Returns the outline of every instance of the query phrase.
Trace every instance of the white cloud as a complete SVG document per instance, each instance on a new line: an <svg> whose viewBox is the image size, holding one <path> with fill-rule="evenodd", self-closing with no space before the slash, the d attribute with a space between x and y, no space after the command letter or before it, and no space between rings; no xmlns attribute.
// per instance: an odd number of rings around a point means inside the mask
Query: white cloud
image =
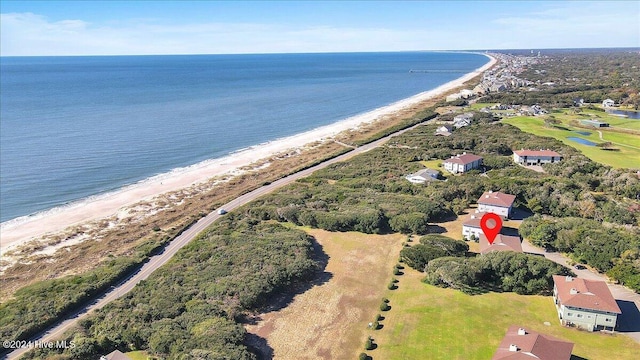
<svg viewBox="0 0 640 360"><path fill-rule="evenodd" d="M243 23L213 23L167 24L161 19L123 19L98 24L76 19L53 21L41 15L30 13L16 13L0 14L0 54L4 56L31 55L77 55L241 53L356 51L376 51L470 49L640 46L639 12L635 11L604 11L601 4L596 3L580 6L570 3L546 3L534 12L480 18L472 24L452 21L450 26L436 28L427 21L414 25L413 29L392 29L382 25L375 27L339 27L315 24L292 26L279 24Z"/></svg>

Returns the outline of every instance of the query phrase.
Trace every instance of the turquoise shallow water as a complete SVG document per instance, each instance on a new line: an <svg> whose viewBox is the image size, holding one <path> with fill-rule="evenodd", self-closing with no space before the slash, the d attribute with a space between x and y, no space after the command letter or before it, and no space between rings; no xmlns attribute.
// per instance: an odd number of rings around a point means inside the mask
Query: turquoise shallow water
<svg viewBox="0 0 640 360"><path fill-rule="evenodd" d="M405 52L399 53L281 54L257 55L137 56L83 57L0 57L0 222L52 208L110 191L177 168L224 156L239 149L302 132L380 107L446 83L485 64L489 59L480 54L454 53Z"/></svg>

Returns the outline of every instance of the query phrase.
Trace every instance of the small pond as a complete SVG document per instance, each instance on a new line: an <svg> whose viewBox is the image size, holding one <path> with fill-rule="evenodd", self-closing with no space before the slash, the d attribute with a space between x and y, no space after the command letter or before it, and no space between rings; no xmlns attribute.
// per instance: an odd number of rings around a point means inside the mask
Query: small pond
<svg viewBox="0 0 640 360"><path fill-rule="evenodd" d="M597 144L588 140L576 137L567 137L567 139L577 142L584 145L590 146L594 146Z"/></svg>
<svg viewBox="0 0 640 360"><path fill-rule="evenodd" d="M573 131L573 132L584 136L588 136L591 135L591 132L583 131Z"/></svg>
<svg viewBox="0 0 640 360"><path fill-rule="evenodd" d="M614 115L622 116L626 117L630 119L640 119L640 112L635 111L619 110L606 110L607 113Z"/></svg>

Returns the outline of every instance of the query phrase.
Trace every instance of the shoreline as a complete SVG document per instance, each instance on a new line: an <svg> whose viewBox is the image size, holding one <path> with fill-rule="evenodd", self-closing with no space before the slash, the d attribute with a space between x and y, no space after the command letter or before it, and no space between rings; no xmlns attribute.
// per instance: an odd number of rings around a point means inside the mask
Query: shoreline
<svg viewBox="0 0 640 360"><path fill-rule="evenodd" d="M418 103L434 98L458 87L490 68L496 63L497 59L485 53L477 53L489 58L489 62L477 69L435 88L355 116L302 133L256 145L232 153L221 158L206 160L190 166L175 169L107 193L93 196L37 213L9 220L0 224L0 257L10 250L44 235L59 232L73 226L114 215L124 208L169 192L181 190L210 180L216 177L241 175L246 172L243 168L289 150L300 150L314 143L333 140L338 134L351 130L356 130L363 125L381 121L384 117L408 108Z"/></svg>

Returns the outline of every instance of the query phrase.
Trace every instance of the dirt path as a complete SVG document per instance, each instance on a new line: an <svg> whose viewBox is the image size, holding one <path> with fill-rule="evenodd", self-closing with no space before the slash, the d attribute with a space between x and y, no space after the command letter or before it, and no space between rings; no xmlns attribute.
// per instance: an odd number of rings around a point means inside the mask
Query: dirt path
<svg viewBox="0 0 640 360"><path fill-rule="evenodd" d="M352 232L346 233L334 233L315 229L307 231L315 237L329 259L324 275L327 280L294 297L292 302L282 309L258 315L256 324L246 326L248 332L266 340L262 342L262 349L266 350L265 358L282 359L354 359L362 351L366 338L367 324L373 320L384 293L387 283L391 280L393 267L396 263L401 244L406 238L402 235L370 235Z"/></svg>

